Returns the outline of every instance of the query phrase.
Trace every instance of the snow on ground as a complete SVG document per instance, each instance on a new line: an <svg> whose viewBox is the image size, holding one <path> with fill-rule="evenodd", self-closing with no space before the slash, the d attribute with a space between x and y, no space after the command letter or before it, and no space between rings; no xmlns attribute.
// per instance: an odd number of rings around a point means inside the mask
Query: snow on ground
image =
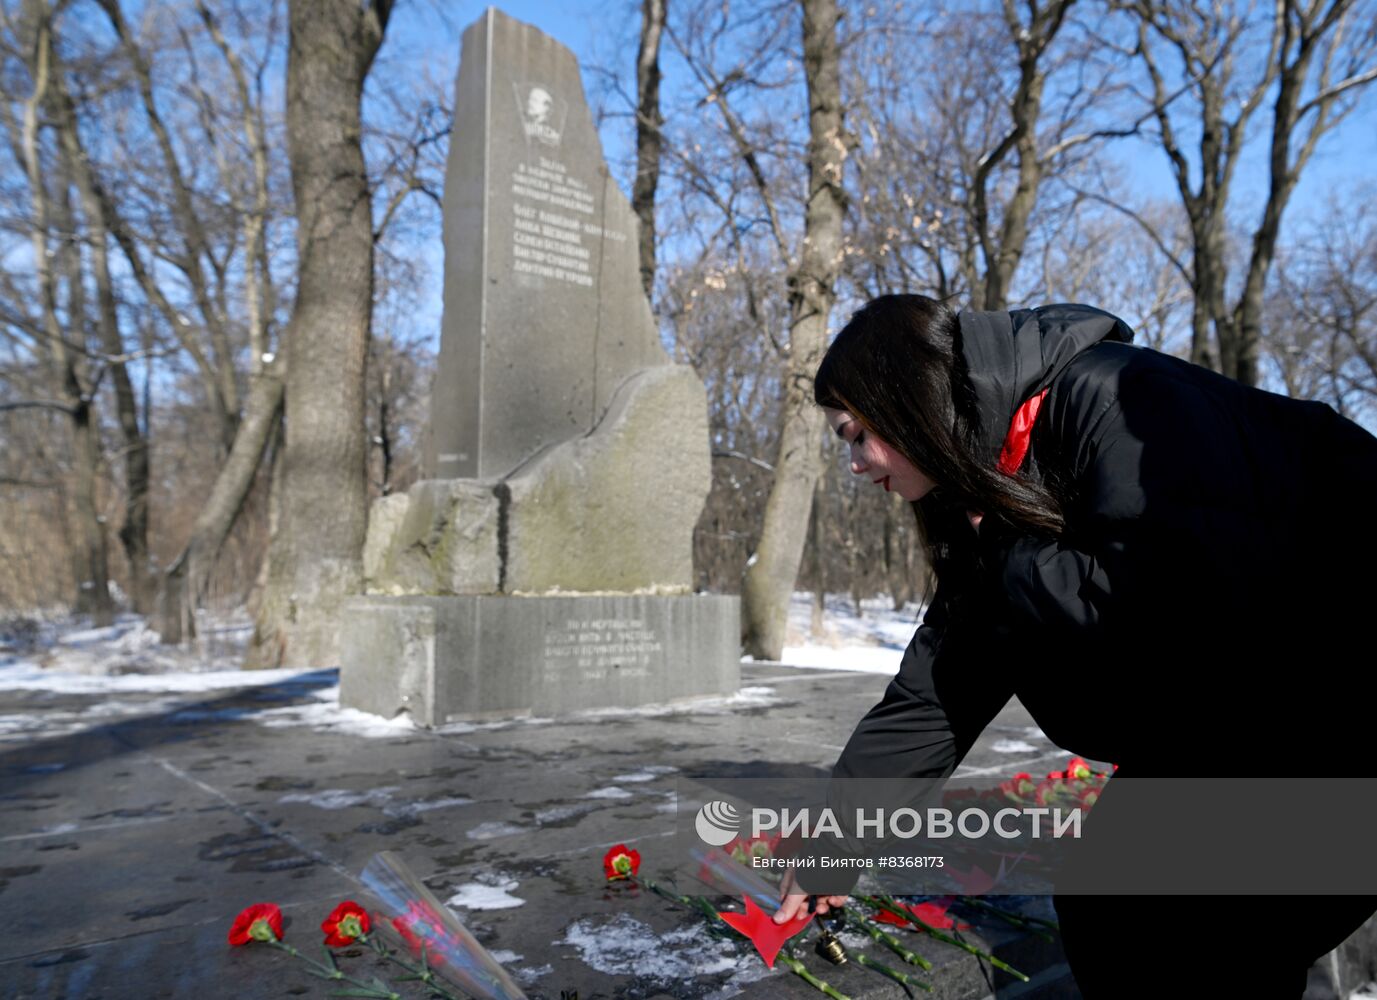
<svg viewBox="0 0 1377 1000"><path fill-rule="evenodd" d="M624 911L605 921L581 918L569 926L563 939L555 941L555 945L573 947L584 964L597 971L613 975L628 975L648 981L663 990L671 992L702 976L734 973L716 995L731 996L747 983L771 974L752 951L733 942L712 938L702 922L660 934Z"/></svg>
<svg viewBox="0 0 1377 1000"><path fill-rule="evenodd" d="M902 655L920 622L920 606L911 603L896 611L888 598L862 600L859 618L851 598L841 595L826 595L821 635L811 634L813 594L796 592L791 599L782 663L795 667L891 674L897 673Z"/></svg>
<svg viewBox="0 0 1377 1000"><path fill-rule="evenodd" d="M486 910L511 908L523 905L526 901L510 894L518 888L518 881L499 874L491 877L487 882L476 882L460 885L452 896L446 900L446 905L453 907L461 907L471 910Z"/></svg>
<svg viewBox="0 0 1377 1000"><path fill-rule="evenodd" d="M23 628L0 635L0 691L33 692L41 697L82 696L101 698L86 705L65 701L45 711L0 713L0 743L13 743L78 732L139 716L160 715L173 725L245 719L267 727L301 727L378 738L406 736L416 729L407 716L387 719L339 706L338 669L245 671L238 668L253 627L243 612L221 619L203 616L197 641L185 647L163 646L145 618L122 614L110 627L94 628L78 620L53 617L23 622ZM800 592L792 598L783 663L796 667L894 673L920 613L915 604L898 611L885 599L864 601L859 619L849 598L829 594L821 635L809 635L812 595ZM732 696L705 697L633 708L604 708L578 713L592 719L622 716L652 717L688 712L720 715L779 703L773 687L745 686ZM484 723L453 723L440 728L441 733L454 734L549 723L549 718L528 717ZM657 775L649 771L618 778L630 782L651 780ZM222 703L234 693L234 705Z"/></svg>
<svg viewBox="0 0 1377 1000"><path fill-rule="evenodd" d="M19 660L45 670L108 678L126 674L237 673L243 652L252 634L253 623L242 613L220 620L206 616L198 621L199 635L189 646L165 646L144 617L122 613L110 627L91 628L69 619L54 617L24 621L25 642L16 642L13 636L0 635L0 678Z"/></svg>

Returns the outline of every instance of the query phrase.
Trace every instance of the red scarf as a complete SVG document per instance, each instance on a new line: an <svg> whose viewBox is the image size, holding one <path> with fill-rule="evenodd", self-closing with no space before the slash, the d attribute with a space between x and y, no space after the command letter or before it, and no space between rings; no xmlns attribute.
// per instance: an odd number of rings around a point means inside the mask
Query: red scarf
<svg viewBox="0 0 1377 1000"><path fill-rule="evenodd" d="M1032 429L1044 398L1050 389L1050 387L1023 403L1015 413L1003 445L997 467L1007 475L1014 475L1020 467L1028 451Z"/></svg>

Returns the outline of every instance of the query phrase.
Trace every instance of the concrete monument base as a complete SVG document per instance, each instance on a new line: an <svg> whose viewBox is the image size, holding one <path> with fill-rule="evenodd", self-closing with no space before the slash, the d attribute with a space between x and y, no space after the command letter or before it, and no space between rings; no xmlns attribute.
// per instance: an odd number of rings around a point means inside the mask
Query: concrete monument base
<svg viewBox="0 0 1377 1000"><path fill-rule="evenodd" d="M629 707L697 696L734 694L740 685L739 602L735 596L610 594L606 595L356 597L345 604L341 617L341 704L390 718L405 710L420 725L435 726L454 721L517 715L552 715L598 707Z"/></svg>

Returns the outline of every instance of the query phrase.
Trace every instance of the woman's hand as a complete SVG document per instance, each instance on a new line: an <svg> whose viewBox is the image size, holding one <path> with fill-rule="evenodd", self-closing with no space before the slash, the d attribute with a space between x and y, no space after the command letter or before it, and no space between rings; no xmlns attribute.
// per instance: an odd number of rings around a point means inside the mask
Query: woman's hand
<svg viewBox="0 0 1377 1000"><path fill-rule="evenodd" d="M967 515L973 529L978 535L980 523L983 517L983 513L967 510Z"/></svg>
<svg viewBox="0 0 1377 1000"><path fill-rule="evenodd" d="M776 924L783 924L800 915L808 913L808 899L816 900L814 912L818 914L827 914L831 908L841 909L847 901L848 896L830 895L809 896L805 893L795 891L794 871L787 868L780 887L781 905L772 918Z"/></svg>

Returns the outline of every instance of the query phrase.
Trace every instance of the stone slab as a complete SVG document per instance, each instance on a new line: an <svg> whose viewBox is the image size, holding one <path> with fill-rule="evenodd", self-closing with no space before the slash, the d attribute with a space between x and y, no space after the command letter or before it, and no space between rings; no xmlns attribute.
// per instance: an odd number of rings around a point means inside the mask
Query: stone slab
<svg viewBox="0 0 1377 1000"><path fill-rule="evenodd" d="M702 384L689 366L664 366L640 371L623 382L595 433L547 450L503 483L507 500L502 591L509 593L545 593L558 590L688 592L693 584L693 532L710 487L711 467L707 436L707 406Z"/></svg>
<svg viewBox="0 0 1377 1000"><path fill-rule="evenodd" d="M369 594L388 596L510 594L605 591L687 594L693 583L692 538L711 480L706 399L701 382L689 366L667 365L639 371L623 380L594 432L545 448L504 481L422 480L406 493L380 498L372 507L363 565Z"/></svg>
<svg viewBox="0 0 1377 1000"><path fill-rule="evenodd" d="M497 593L501 588L500 502L494 492L495 484L469 480L421 480L404 493L379 498L371 508L363 561L367 592L397 595L413 593L450 594Z"/></svg>
<svg viewBox="0 0 1377 1000"><path fill-rule="evenodd" d="M734 596L609 594L566 596L361 597L348 602L342 620L341 704L390 718L404 711L423 726L502 715L550 715L593 708L626 707L706 695L735 693L739 684L739 602Z"/></svg>
<svg viewBox="0 0 1377 1000"><path fill-rule="evenodd" d="M574 53L536 28L490 8L464 32L455 95L455 119L446 177L444 214L445 272L441 347L433 396L428 478L500 479L545 447L585 434L599 422L619 384L635 371L669 364L640 282L637 219L607 168Z"/></svg>

